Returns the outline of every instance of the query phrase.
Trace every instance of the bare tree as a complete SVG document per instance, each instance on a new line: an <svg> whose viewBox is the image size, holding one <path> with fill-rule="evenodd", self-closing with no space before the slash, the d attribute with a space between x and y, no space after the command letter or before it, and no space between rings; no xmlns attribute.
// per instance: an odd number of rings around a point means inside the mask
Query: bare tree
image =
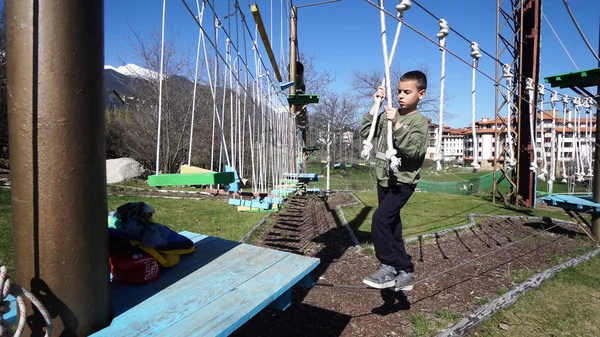
<svg viewBox="0 0 600 337"><path fill-rule="evenodd" d="M377 87L381 85L384 78L384 74L381 70L371 69L372 70L361 71L355 70L349 84L351 88L355 91L357 98L367 106L372 99L373 94ZM433 79L427 66L423 65L417 69L421 71L428 77L428 85L426 97L420 103L418 108L421 113L435 121L439 118L439 92L438 87ZM390 67L390 80L393 85L392 92L394 96L393 105L397 107L396 94L396 88L403 73L399 67ZM450 118L453 116L445 110L444 115ZM452 98L446 96L444 100L445 103Z"/></svg>

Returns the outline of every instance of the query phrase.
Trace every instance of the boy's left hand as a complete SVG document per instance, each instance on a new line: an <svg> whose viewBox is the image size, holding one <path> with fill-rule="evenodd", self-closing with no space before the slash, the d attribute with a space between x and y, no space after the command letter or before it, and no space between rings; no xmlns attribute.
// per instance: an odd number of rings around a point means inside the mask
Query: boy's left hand
<svg viewBox="0 0 600 337"><path fill-rule="evenodd" d="M397 121L398 113L398 109L396 108L385 107L386 115L387 120L389 120L395 123Z"/></svg>

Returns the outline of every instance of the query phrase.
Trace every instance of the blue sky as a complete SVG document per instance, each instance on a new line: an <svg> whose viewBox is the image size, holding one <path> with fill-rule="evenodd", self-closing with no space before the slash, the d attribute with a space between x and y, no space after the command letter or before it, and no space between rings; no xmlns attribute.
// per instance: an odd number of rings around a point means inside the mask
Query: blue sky
<svg viewBox="0 0 600 337"><path fill-rule="evenodd" d="M380 33L381 29L378 9L363 0L345 0L335 3L298 9L298 29L299 47L302 52L315 57L315 65L318 70L330 69L337 78L331 89L341 92L349 90L348 83L354 70L381 69L383 76L383 57ZM123 65L118 61L117 54L126 62L133 62L126 39L131 35L128 25L141 34L146 36L151 30L161 31L162 0L105 0L105 63L114 66ZM445 18L451 27L469 39L478 42L481 48L495 56L496 0L465 0L457 1L435 0L419 0L420 4L439 17ZM444 123L456 127L468 126L471 119L471 68L447 53L445 91L450 99L443 110L453 114L453 119L444 118ZM404 71L426 66L430 71L429 82L440 88L441 54L436 46L407 27L403 27L394 62ZM566 10L562 0L543 0L543 11L567 48L580 70L597 67L597 62L580 37ZM544 18L542 20L541 69L539 78L571 72L576 70ZM177 31L182 47L194 52L198 36L198 28L180 0L168 0L166 20L167 32ZM600 0L570 0L569 5L588 40L594 49L598 49L600 16ZM257 0L262 16L272 38L273 48L279 58L281 47L281 0ZM484 117L494 117L495 97L493 82L478 73L477 78L477 119ZM405 15L405 21L435 40L439 29L436 20L414 4ZM451 32L447 39L447 48L470 62L470 44ZM494 78L495 61L484 55L478 68ZM216 12L222 18L227 14L228 6L226 0L216 0ZM390 48L396 24L395 20L387 18L388 40ZM254 24L247 1L239 0L250 25ZM288 26L284 20L283 34L285 43L283 49L286 55L289 49L287 42ZM385 8L394 14L397 1L386 1ZM294 5L299 6L322 0L295 0ZM195 1L187 0L189 5L195 10ZM502 62L509 62L509 57L506 53ZM561 89L561 93L574 94L566 89ZM210 26L212 22L206 19L205 23Z"/></svg>

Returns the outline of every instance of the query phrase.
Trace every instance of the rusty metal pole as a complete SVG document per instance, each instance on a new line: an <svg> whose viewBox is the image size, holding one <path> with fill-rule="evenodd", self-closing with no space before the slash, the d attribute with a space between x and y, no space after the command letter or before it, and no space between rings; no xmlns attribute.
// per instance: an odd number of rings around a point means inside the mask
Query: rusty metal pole
<svg viewBox="0 0 600 337"><path fill-rule="evenodd" d="M517 195L520 200L517 200L517 205L520 201L527 207L531 207L535 206L535 184L536 174L529 169L533 156L533 145L536 140L535 137L532 139L529 132L531 123L535 123L536 114L535 109L537 105L537 95L534 95L532 103L527 102L528 94L525 88L525 78L532 78L536 89L539 82L539 67L541 8L541 0L529 0L522 2L522 7L520 11L522 27L521 30L521 54L519 58L520 76L520 85L518 105L519 109L518 130L518 142ZM532 114L530 109L534 109Z"/></svg>
<svg viewBox="0 0 600 337"><path fill-rule="evenodd" d="M52 1L30 0L6 0L6 11L8 109L12 188L11 192L14 245L17 283L33 291L50 311L55 325L53 335L82 336L87 335L108 325L111 319L109 280L105 151L105 125L103 95L104 42L103 37L103 0L74 0ZM29 328L34 336L43 328L43 320L29 308Z"/></svg>

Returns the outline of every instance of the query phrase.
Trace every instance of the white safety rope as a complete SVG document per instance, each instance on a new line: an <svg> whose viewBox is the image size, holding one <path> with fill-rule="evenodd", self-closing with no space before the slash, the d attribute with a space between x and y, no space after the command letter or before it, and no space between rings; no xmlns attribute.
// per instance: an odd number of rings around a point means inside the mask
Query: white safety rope
<svg viewBox="0 0 600 337"><path fill-rule="evenodd" d="M163 76L164 54L164 38L166 7L166 0L163 0L162 16L161 37L161 54L160 59L159 82L159 89L158 106L157 135L156 158L156 167L155 174L158 175L159 173L160 150L161 130L162 103L162 92Z"/></svg>
<svg viewBox="0 0 600 337"><path fill-rule="evenodd" d="M197 48L196 58L195 65L194 82L192 102L192 110L190 130L190 137L188 153L188 165L191 165L191 156L193 145L193 138L194 124L196 101L196 96L198 77L199 57L202 40L203 34L203 30L199 28ZM203 15L205 7L205 2L202 3L202 9L199 8L199 1L197 0L196 2L198 10L198 21L201 25L203 20Z"/></svg>
<svg viewBox="0 0 600 337"><path fill-rule="evenodd" d="M556 178L556 153L557 149L556 142L556 103L558 100L558 93L554 90L551 94L550 102L552 107L552 114L551 137L551 149L550 170L550 174L548 178L548 192L551 193L553 192L553 183Z"/></svg>
<svg viewBox="0 0 600 337"><path fill-rule="evenodd" d="M368 136L363 142L363 149L361 153L361 158L368 161L373 147L372 142L374 135L375 130L378 123L377 120L378 116L377 111L380 107L382 103L380 99L376 99L372 108L372 111L374 111L373 118ZM387 70L392 64L393 58L395 53L401 30L402 25L402 21L398 19L398 22L392 47L386 68ZM404 12L412 7L412 3L408 0L401 0L399 4L396 6L397 12L397 17L401 19L404 17ZM385 75L382 81L382 86L386 85L385 84Z"/></svg>
<svg viewBox="0 0 600 337"><path fill-rule="evenodd" d="M561 142L560 142L562 169L562 178L561 182L566 184L568 181L568 175L566 170L565 155L565 140L567 123L568 107L568 95L563 95L561 99L561 103L563 104L563 124Z"/></svg>
<svg viewBox="0 0 600 337"><path fill-rule="evenodd" d="M542 164L542 168L538 177L538 178L545 181L548 174L547 165L547 161L545 147L545 137L544 118L545 120L544 106L545 88L543 84L538 84L538 98L540 103L539 116L540 114L540 123L539 123L541 139L541 146L540 153ZM537 117L538 114L539 113L535 113ZM537 129L536 131L536 137L537 135Z"/></svg>
<svg viewBox="0 0 600 337"><path fill-rule="evenodd" d="M514 76L511 71L510 64L503 64L502 68L503 74L504 79L505 77L507 92L506 96L507 110L507 139L509 150L509 158L507 162L507 166L511 168L515 166L516 164L514 152L514 147L512 133L512 126L511 126L513 106L511 94L511 89L513 86L513 82Z"/></svg>
<svg viewBox="0 0 600 337"><path fill-rule="evenodd" d="M591 97L584 98L584 106L586 113L586 139L585 141L586 145L585 152L587 168L587 172L586 177L591 178L593 177L593 156L592 151L593 147L592 134L592 120L591 109L593 102Z"/></svg>
<svg viewBox="0 0 600 337"><path fill-rule="evenodd" d="M25 298L29 300L32 304L40 313L44 319L46 326L44 336L48 337L52 334L53 324L51 316L43 304L32 293L17 284L11 285L10 279L7 276L7 270L6 266L0 265L0 337L9 337L11 333L11 326L3 317L3 315L9 312L9 303L6 298L10 295L14 297L16 301L18 310L18 322L13 337L21 337L27 321L27 308L25 302Z"/></svg>
<svg viewBox="0 0 600 337"><path fill-rule="evenodd" d="M536 139L535 126L537 119L535 117L536 113L536 109L534 103L533 105L534 99L534 86L532 78L526 78L526 85L525 89L526 89L528 93L528 97L530 105L530 135L531 143L533 147L533 157L530 164L530 170L537 174L537 152Z"/></svg>
<svg viewBox="0 0 600 337"><path fill-rule="evenodd" d="M574 158L576 162L576 172L575 174L577 182L583 182L583 171L581 157L580 129L580 107L582 106L580 97L572 97L572 103L575 113L575 128L573 137L574 149Z"/></svg>
<svg viewBox="0 0 600 337"><path fill-rule="evenodd" d="M471 55L473 59L472 62L472 98L471 102L472 108L472 126L473 148L473 160L471 164L474 170L480 169L480 166L478 156L478 144L476 136L476 130L475 126L476 120L476 95L475 97L476 89L476 70L478 66L479 60L482 56L482 55L477 42L471 42Z"/></svg>
<svg viewBox="0 0 600 337"><path fill-rule="evenodd" d="M441 150L443 131L443 115L444 95L445 73L446 49L446 38L448 35L450 30L447 21L444 19L440 19L438 23L439 27L439 31L436 35L439 40L439 49L442 53L441 63L440 96L439 126L437 139L435 156L434 158L436 162L436 170L441 172L442 168L441 162L442 158Z"/></svg>
<svg viewBox="0 0 600 337"><path fill-rule="evenodd" d="M389 58L387 49L387 38L385 21L384 0L379 0L380 10L380 16L382 36L381 40L383 49L386 89L387 107L392 109L392 103L391 82L389 68ZM393 142L393 123L389 119L387 122L387 149L385 155L386 159L390 161L390 169L396 173L401 164L400 159L396 157L397 151L394 147Z"/></svg>

